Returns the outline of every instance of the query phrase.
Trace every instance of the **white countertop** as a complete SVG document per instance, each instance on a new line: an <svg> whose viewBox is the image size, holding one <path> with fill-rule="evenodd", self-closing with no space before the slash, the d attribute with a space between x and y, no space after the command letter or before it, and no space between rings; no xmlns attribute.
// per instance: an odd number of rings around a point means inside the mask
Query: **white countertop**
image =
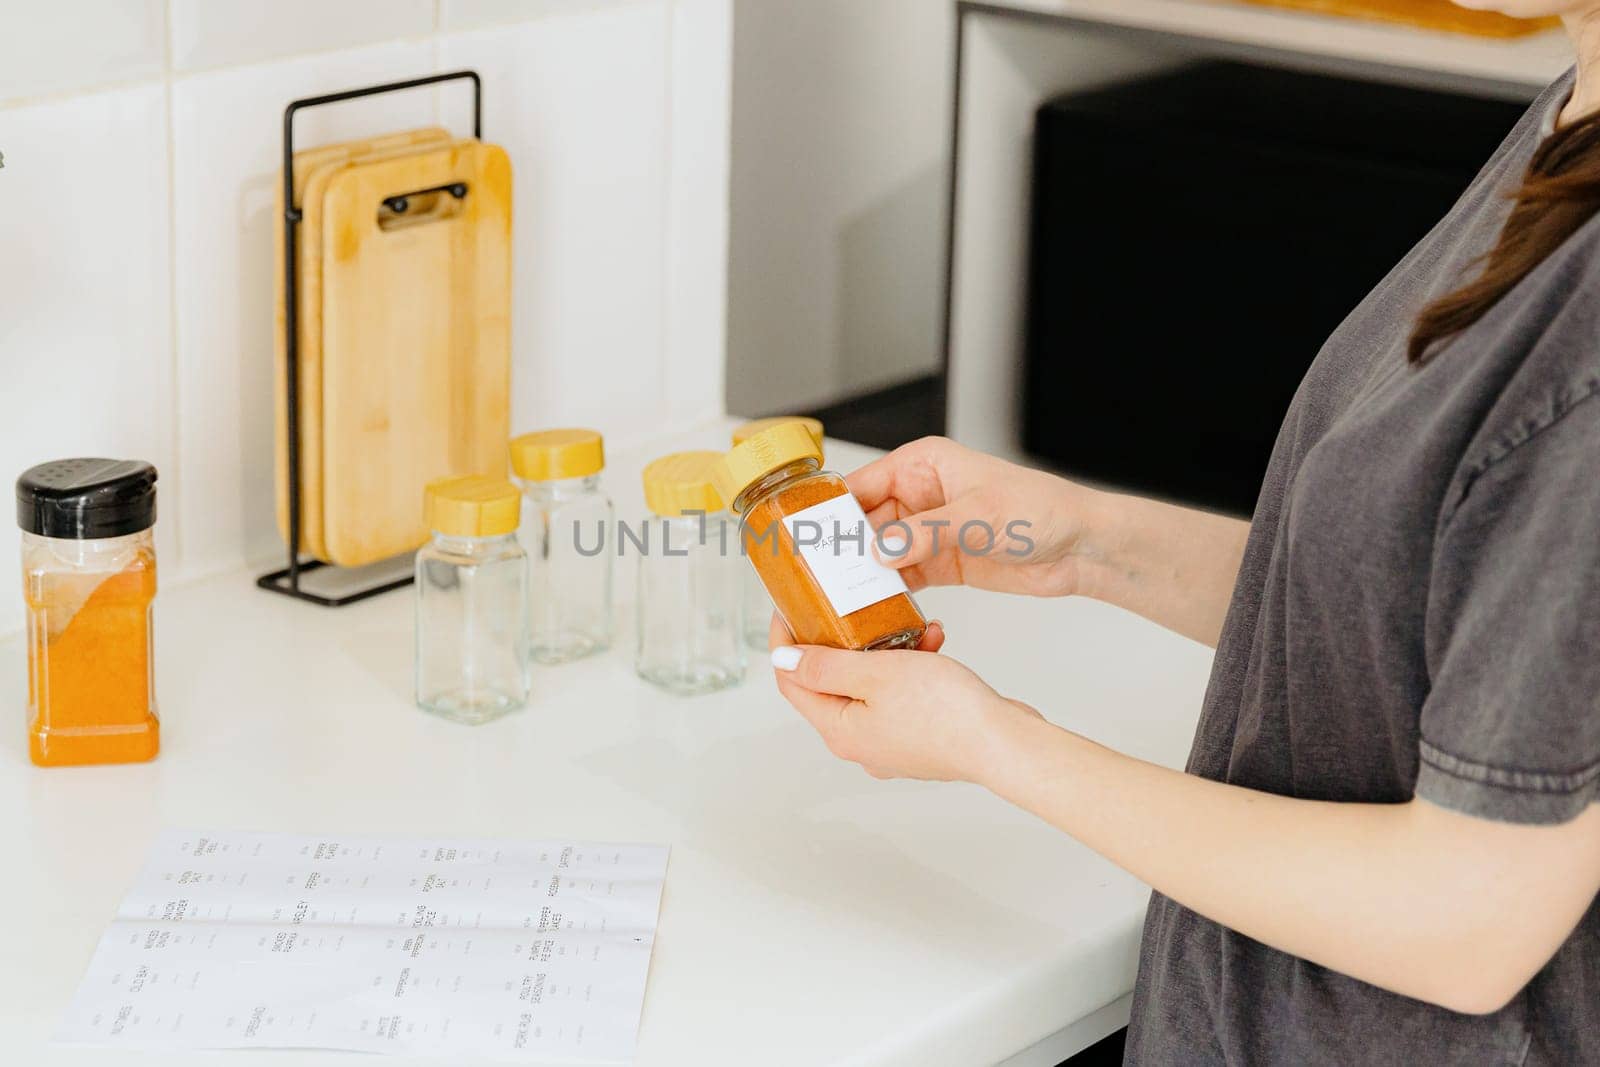
<svg viewBox="0 0 1600 1067"><path fill-rule="evenodd" d="M539 671L529 709L481 728L457 727L411 706L412 599L406 590L333 611L260 592L243 571L158 595L157 683L164 751L153 764L40 770L28 763L24 731L25 661L19 640L0 643L0 693L13 712L0 737L0 839L8 847L0 903L8 927L0 974L0 1061L31 1066L111 1063L105 1051L49 1047L48 1038L155 833L163 827L571 838L670 844L672 853L640 1032L639 1067L854 1064L968 1067L1012 1057L1122 997L1131 989L1146 888L1071 840L971 786L877 781L834 758L775 692L766 665L756 662L742 687L706 698L673 699L631 673L631 609L622 608L618 647L598 659ZM1118 610L1084 600L1042 601L940 589L919 598L949 629L948 652L1057 721L1136 755L1179 766L1186 754L1211 660L1210 651ZM350 1065L350 1053L261 1052L116 1057L116 1063ZM607 479L624 517L640 512L639 456L614 456ZM727 431L721 424L658 449L721 446ZM830 441L829 466L845 471L873 453ZM618 584L631 601L631 569Z"/></svg>

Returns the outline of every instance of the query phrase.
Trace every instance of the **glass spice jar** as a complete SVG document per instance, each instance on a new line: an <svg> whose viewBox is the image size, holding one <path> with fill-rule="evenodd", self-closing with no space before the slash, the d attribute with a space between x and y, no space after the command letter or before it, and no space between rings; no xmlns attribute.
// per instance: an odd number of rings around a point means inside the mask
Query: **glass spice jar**
<svg viewBox="0 0 1600 1067"><path fill-rule="evenodd" d="M23 592L27 608L30 758L37 765L102 764L147 761L159 750L152 651L152 606L157 586L154 540L156 469L144 462L81 458L48 462L25 471L16 484L18 523L22 530Z"/></svg>
<svg viewBox="0 0 1600 1067"><path fill-rule="evenodd" d="M759 431L728 452L713 469L716 488L740 518L741 545L796 642L857 650L915 647L925 629L925 620L898 573L878 561L870 550L875 534L841 476L820 468L820 449L804 426L787 423Z"/></svg>
<svg viewBox="0 0 1600 1067"><path fill-rule="evenodd" d="M774 607L758 572L748 567L744 569L744 620L743 627L746 644L753 649L764 652L768 648L770 625ZM795 422L804 426L816 442L820 457L825 458L823 424L816 418L805 416L777 416L745 422L732 432L732 445L737 446L754 434L779 424Z"/></svg>
<svg viewBox="0 0 1600 1067"><path fill-rule="evenodd" d="M524 495L520 536L529 560L529 643L531 659L544 664L565 663L606 650L612 642L614 506L599 484L605 462L602 436L593 429L560 429L523 434L510 442L511 465Z"/></svg>
<svg viewBox="0 0 1600 1067"><path fill-rule="evenodd" d="M744 569L737 550L736 533L710 480L710 470L722 455L712 450L672 454L653 461L643 471L644 498L655 518L649 522L638 567L636 671L643 679L676 694L689 695L708 693L739 684L745 669L741 622Z"/></svg>
<svg viewBox="0 0 1600 1067"><path fill-rule="evenodd" d="M484 723L524 707L529 695L527 647L527 570L525 553L515 538L522 499L515 486L501 479L478 476L455 476L429 482L424 495L425 518L433 536L415 556L416 618L415 700L421 709L470 726Z"/></svg>

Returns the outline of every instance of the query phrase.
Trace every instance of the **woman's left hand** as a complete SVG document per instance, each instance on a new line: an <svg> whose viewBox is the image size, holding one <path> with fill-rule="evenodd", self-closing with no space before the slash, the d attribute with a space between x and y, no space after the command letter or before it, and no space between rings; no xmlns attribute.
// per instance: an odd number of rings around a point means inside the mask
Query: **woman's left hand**
<svg viewBox="0 0 1600 1067"><path fill-rule="evenodd" d="M941 625L932 623L917 650L854 652L816 646L796 646L780 618L774 616L769 638L780 693L813 725L834 755L863 766L873 777L984 782L992 762L990 755L997 725L1009 716L1040 716L1032 707L1001 697L966 666L936 653L945 640Z"/></svg>

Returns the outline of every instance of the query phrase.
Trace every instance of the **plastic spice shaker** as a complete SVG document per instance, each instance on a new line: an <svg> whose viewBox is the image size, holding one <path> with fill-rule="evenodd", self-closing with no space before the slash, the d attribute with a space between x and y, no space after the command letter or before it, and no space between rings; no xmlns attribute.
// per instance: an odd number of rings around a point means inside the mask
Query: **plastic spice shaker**
<svg viewBox="0 0 1600 1067"><path fill-rule="evenodd" d="M157 585L153 527L156 516L156 468L142 462L79 457L42 464L25 471L16 484L17 515L22 534L23 591L27 609L30 757L38 765L97 764L152 760L160 746L154 692L152 607Z"/></svg>

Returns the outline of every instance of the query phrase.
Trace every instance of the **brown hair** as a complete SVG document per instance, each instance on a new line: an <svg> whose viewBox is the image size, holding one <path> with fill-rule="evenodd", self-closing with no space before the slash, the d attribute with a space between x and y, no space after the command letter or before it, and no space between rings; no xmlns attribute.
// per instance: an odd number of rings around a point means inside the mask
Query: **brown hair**
<svg viewBox="0 0 1600 1067"><path fill-rule="evenodd" d="M1410 337L1408 357L1413 363L1421 363L1436 353L1440 345L1470 327L1600 209L1600 112L1556 131L1541 144L1533 156L1522 184L1512 196L1515 203L1494 247L1483 258L1483 271L1476 279L1433 301L1421 313Z"/></svg>

